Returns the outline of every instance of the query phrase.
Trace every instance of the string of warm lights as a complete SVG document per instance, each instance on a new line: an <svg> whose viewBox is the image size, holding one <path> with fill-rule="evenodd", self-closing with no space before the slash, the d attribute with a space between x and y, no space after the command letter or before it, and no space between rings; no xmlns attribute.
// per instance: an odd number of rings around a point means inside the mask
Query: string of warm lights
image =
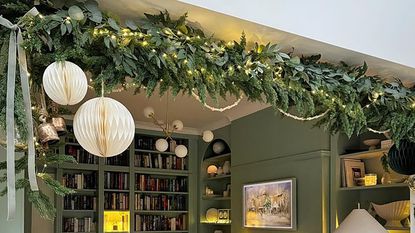
<svg viewBox="0 0 415 233"><path fill-rule="evenodd" d="M368 131L378 134L386 134L390 132L389 128L388 130L379 131L379 130L372 129L374 128L367 127Z"/></svg>
<svg viewBox="0 0 415 233"><path fill-rule="evenodd" d="M237 106L243 98L243 96L239 97L233 104L223 107L219 108L213 107L207 104L208 103L203 103L200 97L194 92L192 92L192 96L201 103L207 108L211 110L212 111L220 112L224 112L225 111L233 108Z"/></svg>
<svg viewBox="0 0 415 233"><path fill-rule="evenodd" d="M317 115L310 117L299 117L291 114L279 108L277 108L279 112L280 112L284 115L293 119L301 121L310 121L318 119L326 115L329 111L329 109L328 109L324 112L318 115Z"/></svg>

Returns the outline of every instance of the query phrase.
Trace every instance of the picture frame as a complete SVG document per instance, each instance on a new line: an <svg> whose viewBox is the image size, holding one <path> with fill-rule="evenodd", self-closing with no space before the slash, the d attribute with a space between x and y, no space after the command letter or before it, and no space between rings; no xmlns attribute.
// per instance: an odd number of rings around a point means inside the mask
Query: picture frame
<svg viewBox="0 0 415 233"><path fill-rule="evenodd" d="M256 228L280 230L297 230L296 195L296 178L286 178L277 180L243 185L243 227L248 228Z"/></svg>
<svg viewBox="0 0 415 233"><path fill-rule="evenodd" d="M352 159L344 159L344 172L346 187L352 187L357 186L356 179L365 177L365 167L364 163L360 160Z"/></svg>

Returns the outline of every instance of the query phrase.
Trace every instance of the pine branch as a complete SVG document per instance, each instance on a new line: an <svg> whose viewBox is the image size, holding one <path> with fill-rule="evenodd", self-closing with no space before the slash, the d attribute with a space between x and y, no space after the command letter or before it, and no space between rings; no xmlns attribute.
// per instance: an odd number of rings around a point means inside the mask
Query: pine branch
<svg viewBox="0 0 415 233"><path fill-rule="evenodd" d="M46 173L38 173L37 176L41 178L49 188L53 190L55 194L62 196L62 197L66 195L75 193L76 192L72 189L68 188L64 186L56 180Z"/></svg>
<svg viewBox="0 0 415 233"><path fill-rule="evenodd" d="M56 210L49 197L40 191L29 191L27 192L28 196L28 200L32 203L39 213L41 217L49 220L53 220L55 216L56 212Z"/></svg>

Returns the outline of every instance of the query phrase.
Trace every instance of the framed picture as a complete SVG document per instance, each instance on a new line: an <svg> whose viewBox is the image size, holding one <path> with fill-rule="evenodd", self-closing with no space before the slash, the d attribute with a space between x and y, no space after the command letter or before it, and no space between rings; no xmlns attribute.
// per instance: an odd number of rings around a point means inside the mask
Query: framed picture
<svg viewBox="0 0 415 233"><path fill-rule="evenodd" d="M363 162L359 160L349 159L344 159L344 172L346 180L346 186L349 187L357 186L356 179L363 178L365 175L365 166Z"/></svg>
<svg viewBox="0 0 415 233"><path fill-rule="evenodd" d="M267 182L263 182L254 184L248 184L243 186L243 226L253 228L263 228L289 230L296 230L296 178L288 178L290 179L285 179Z"/></svg>

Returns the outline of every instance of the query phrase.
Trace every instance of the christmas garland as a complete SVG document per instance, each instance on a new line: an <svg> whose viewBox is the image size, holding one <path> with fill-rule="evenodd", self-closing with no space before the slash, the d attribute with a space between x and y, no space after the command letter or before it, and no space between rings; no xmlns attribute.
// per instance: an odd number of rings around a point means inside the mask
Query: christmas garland
<svg viewBox="0 0 415 233"><path fill-rule="evenodd" d="M398 79L391 82L385 82L379 77L366 75L367 65L352 67L344 63L332 64L320 61L320 55L301 57L282 52L277 44L255 44L254 48L248 48L244 33L238 41L223 41L204 34L202 30L188 23L185 15L177 19L171 19L167 11L156 15L145 15L146 19L139 23L128 20L122 23L110 14L101 12L94 0L70 5L51 5L46 2L37 7L42 14L22 19L23 25L24 47L28 55L30 76L32 81L32 87L40 87L43 72L48 65L57 60L68 60L77 64L89 73L91 86L97 90L101 90L101 82L105 83L106 93L121 89L135 88L136 92L145 91L148 97L158 90L161 96L170 90L174 95L183 94L196 96L203 105L208 95L215 100L229 96L234 96L240 99L242 95L250 101L259 101L268 103L287 116L294 116L287 111L295 111L298 119L316 119L312 116L320 116L316 123L317 126L324 126L330 133L343 132L349 136L373 129L380 132L388 130L393 140L398 144L401 139L414 139L415 109L414 89L404 86ZM25 1L0 0L3 16L15 21L33 6ZM6 78L6 64L2 62L0 66L0 127L5 128ZM17 90L15 115L18 133L25 139L26 134L21 93ZM0 44L5 45L8 39L7 29L0 27ZM7 56L7 47L3 45L0 54L1 60L5 61ZM40 104L34 99L34 110L39 109Z"/></svg>

